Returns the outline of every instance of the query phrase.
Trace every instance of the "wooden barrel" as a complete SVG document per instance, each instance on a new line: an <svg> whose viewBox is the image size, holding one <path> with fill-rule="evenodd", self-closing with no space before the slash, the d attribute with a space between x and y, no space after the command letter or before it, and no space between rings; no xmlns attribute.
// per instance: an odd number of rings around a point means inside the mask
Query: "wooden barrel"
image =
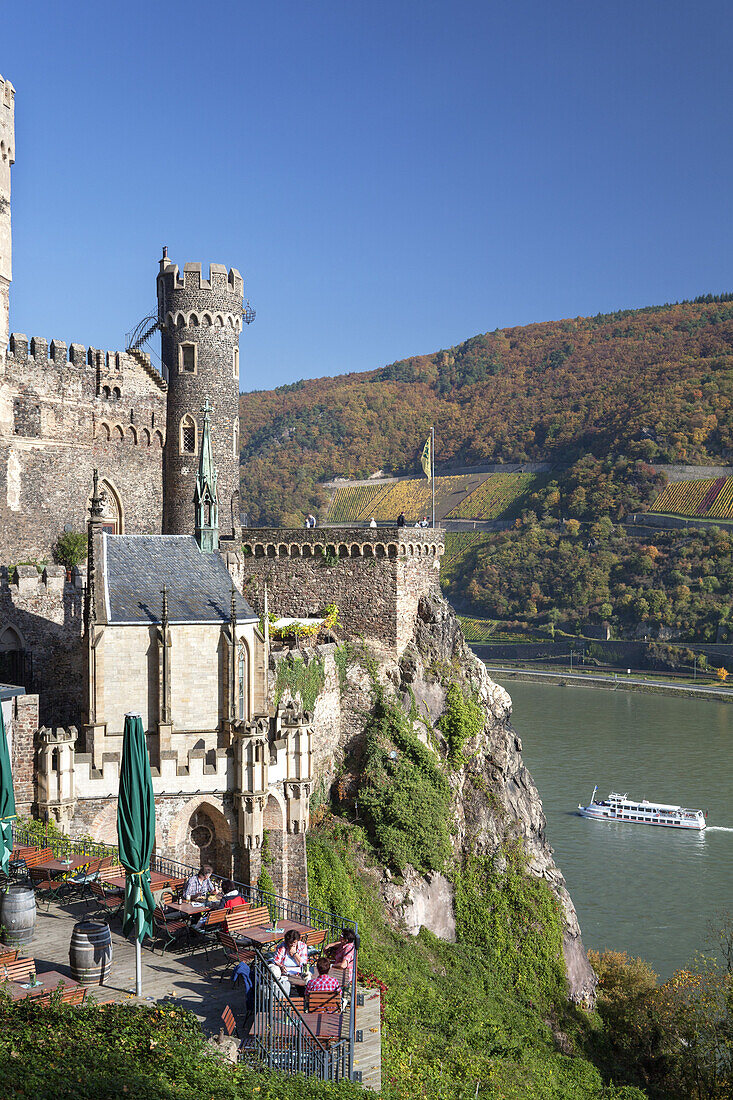
<svg viewBox="0 0 733 1100"><path fill-rule="evenodd" d="M36 920L36 901L33 889L15 884L9 887L0 897L0 933L3 943L10 947L21 947L31 943L34 936Z"/></svg>
<svg viewBox="0 0 733 1100"><path fill-rule="evenodd" d="M111 972L112 956L111 932L108 924L98 921L87 920L75 924L72 934L69 951L70 966L73 978L83 985L103 984Z"/></svg>

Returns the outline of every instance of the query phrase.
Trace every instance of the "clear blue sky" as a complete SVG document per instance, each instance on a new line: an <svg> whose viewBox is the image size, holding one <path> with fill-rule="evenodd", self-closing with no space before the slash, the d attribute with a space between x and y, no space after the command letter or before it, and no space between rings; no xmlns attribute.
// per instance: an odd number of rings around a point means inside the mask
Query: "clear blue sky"
<svg viewBox="0 0 733 1100"><path fill-rule="evenodd" d="M429 352L492 328L639 306L732 289L733 225L731 218L733 17L729 3L638 0L597 4L540 0L335 0L193 3L36 1L4 5L0 17L0 72L16 85L16 162L13 179L14 259L11 329L113 349L122 346L125 332L154 307L157 263L163 243L176 263L219 261L240 268L258 318L242 337L242 388L266 388L301 378L374 368L408 355Z"/></svg>

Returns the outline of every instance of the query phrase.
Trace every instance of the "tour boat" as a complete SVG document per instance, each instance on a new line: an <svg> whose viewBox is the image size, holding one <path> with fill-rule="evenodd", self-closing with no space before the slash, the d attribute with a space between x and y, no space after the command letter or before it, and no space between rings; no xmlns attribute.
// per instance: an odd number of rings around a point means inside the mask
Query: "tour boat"
<svg viewBox="0 0 733 1100"><path fill-rule="evenodd" d="M579 816L600 820L617 821L684 829L704 830L706 826L706 812L699 810L651 802L645 799L637 802L628 798L627 794L610 793L606 800L596 800L597 785L588 806L577 805Z"/></svg>

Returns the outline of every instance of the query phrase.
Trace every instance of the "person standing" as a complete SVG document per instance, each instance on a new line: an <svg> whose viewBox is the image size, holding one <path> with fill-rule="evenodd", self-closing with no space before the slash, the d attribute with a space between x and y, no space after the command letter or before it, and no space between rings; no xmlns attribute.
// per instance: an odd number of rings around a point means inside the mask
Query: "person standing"
<svg viewBox="0 0 733 1100"><path fill-rule="evenodd" d="M371 528L377 528L377 523L375 517L372 516L370 519L369 526Z"/></svg>
<svg viewBox="0 0 733 1100"><path fill-rule="evenodd" d="M397 527L405 527L405 515L403 511L399 515L397 519Z"/></svg>

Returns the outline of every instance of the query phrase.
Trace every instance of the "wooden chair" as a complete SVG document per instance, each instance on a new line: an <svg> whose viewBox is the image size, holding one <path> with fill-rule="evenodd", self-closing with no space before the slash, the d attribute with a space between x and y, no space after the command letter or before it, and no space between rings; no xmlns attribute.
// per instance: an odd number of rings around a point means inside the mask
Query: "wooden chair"
<svg viewBox="0 0 733 1100"><path fill-rule="evenodd" d="M224 1028L229 1036L235 1035L239 1037L235 1018L229 1005L226 1005L222 1013L221 1018L223 1022Z"/></svg>
<svg viewBox="0 0 733 1100"><path fill-rule="evenodd" d="M90 898L90 884L98 880L102 860L92 860L84 867L69 876L66 880L72 895L79 900L84 900Z"/></svg>
<svg viewBox="0 0 733 1100"><path fill-rule="evenodd" d="M306 994L307 1012L341 1012L342 1006L342 994L340 989L338 990L328 990L312 991Z"/></svg>
<svg viewBox="0 0 733 1100"><path fill-rule="evenodd" d="M95 916L102 916L109 921L120 914L124 904L124 895L109 892L102 881L94 881L89 884L90 898L90 903L96 906Z"/></svg>
<svg viewBox="0 0 733 1100"><path fill-rule="evenodd" d="M162 945L161 954L165 953L166 948L185 939L189 946L191 942L189 925L187 921L180 919L167 920L163 908L157 907L153 913L153 924L156 931L151 948L152 951L156 942L160 941Z"/></svg>
<svg viewBox="0 0 733 1100"><path fill-rule="evenodd" d="M45 900L47 909L50 909L51 900L69 894L69 884L62 879L54 879L49 871L31 867L29 872L32 885L38 900Z"/></svg>
<svg viewBox="0 0 733 1100"><path fill-rule="evenodd" d="M248 950L239 946L231 935L223 931L218 931L217 936L218 940L224 951L225 957L225 963L219 981L222 982L225 975L229 969L233 969L242 962L249 963L254 959L256 953L252 950Z"/></svg>
<svg viewBox="0 0 733 1100"><path fill-rule="evenodd" d="M304 941L308 949L308 956L318 956L322 953L327 933L326 930L317 930L305 934Z"/></svg>

